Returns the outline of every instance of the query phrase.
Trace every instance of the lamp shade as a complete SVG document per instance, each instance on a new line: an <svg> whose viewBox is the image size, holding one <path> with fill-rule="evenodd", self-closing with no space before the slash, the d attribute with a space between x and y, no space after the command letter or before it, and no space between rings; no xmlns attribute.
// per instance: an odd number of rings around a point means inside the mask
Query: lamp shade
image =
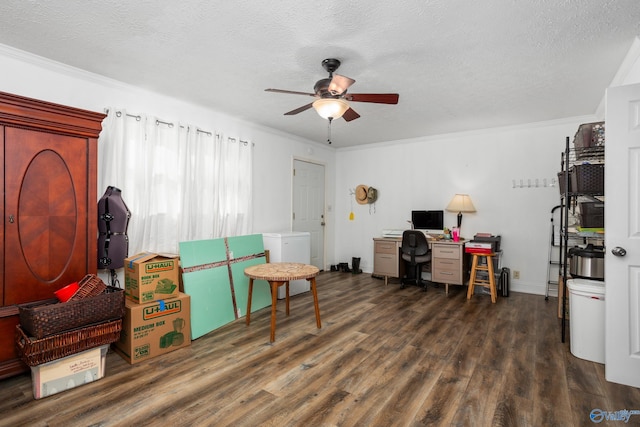
<svg viewBox="0 0 640 427"><path fill-rule="evenodd" d="M458 212L457 219L457 227L460 228L462 220L462 212L477 212L468 194L455 194L455 195L449 204L446 209L447 211Z"/></svg>
<svg viewBox="0 0 640 427"><path fill-rule="evenodd" d="M330 118L335 119L339 118L350 108L348 103L342 99L334 98L320 98L313 102L313 106L319 115L325 119L329 119Z"/></svg>
<svg viewBox="0 0 640 427"><path fill-rule="evenodd" d="M456 212L477 212L471 200L469 195L465 194L455 194L455 195L446 208L447 211Z"/></svg>

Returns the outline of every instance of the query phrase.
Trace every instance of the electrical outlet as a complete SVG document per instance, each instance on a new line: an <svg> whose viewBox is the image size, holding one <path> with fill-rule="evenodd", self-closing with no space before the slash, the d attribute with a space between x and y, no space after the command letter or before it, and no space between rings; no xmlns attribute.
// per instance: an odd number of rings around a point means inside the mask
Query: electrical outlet
<svg viewBox="0 0 640 427"><path fill-rule="evenodd" d="M520 279L520 271L518 270L514 270L513 273L513 279Z"/></svg>

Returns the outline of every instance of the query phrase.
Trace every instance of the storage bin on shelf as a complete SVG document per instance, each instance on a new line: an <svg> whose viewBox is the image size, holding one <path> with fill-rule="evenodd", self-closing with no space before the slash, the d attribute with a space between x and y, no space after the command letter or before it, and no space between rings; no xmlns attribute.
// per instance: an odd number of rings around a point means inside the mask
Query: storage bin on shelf
<svg viewBox="0 0 640 427"><path fill-rule="evenodd" d="M63 303L58 302L56 298L18 305L20 324L24 331L30 336L40 339L48 336L98 323L122 318L125 313L125 299L124 290L116 287L107 286L101 294Z"/></svg>
<svg viewBox="0 0 640 427"><path fill-rule="evenodd" d="M586 163L574 165L570 170L571 180L571 187L572 191L584 194L604 194L604 164L592 164Z"/></svg>
<svg viewBox="0 0 640 427"><path fill-rule="evenodd" d="M16 325L15 338L16 348L21 359L29 366L34 366L74 354L89 349L104 345L110 344L119 340L122 327L122 318L113 321L92 325L39 339L28 336L20 325Z"/></svg>
<svg viewBox="0 0 640 427"><path fill-rule="evenodd" d="M566 171L562 171L564 172L558 172L558 176L559 190L561 195L565 194L565 181L566 175L570 172ZM571 176L569 176L568 187L568 191L566 192L570 192L572 191L571 180Z"/></svg>
<svg viewBox="0 0 640 427"><path fill-rule="evenodd" d="M579 202L580 216L579 214L580 222L580 226L583 228L604 228L604 202Z"/></svg>
<svg viewBox="0 0 640 427"><path fill-rule="evenodd" d="M574 146L576 149L580 149L605 146L605 122L595 122L593 123L587 123L580 125L574 136Z"/></svg>

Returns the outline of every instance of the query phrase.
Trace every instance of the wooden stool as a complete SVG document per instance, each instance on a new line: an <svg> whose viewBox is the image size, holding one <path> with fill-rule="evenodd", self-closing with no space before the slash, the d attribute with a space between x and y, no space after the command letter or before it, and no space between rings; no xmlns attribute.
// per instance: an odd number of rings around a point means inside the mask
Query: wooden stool
<svg viewBox="0 0 640 427"><path fill-rule="evenodd" d="M493 264L493 258L496 254L495 253L483 254L473 253L472 266L467 295L467 299L471 299L471 297L474 293L474 286L476 285L490 288L491 299L492 303L496 303L497 293ZM477 271L483 271L487 273L488 277L487 279L481 279L477 278ZM486 265L479 265L479 257L484 257L486 260Z"/></svg>

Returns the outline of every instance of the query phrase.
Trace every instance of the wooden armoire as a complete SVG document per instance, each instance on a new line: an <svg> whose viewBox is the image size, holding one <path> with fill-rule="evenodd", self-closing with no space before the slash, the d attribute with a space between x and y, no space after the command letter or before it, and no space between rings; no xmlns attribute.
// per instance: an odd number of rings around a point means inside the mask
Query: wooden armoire
<svg viewBox="0 0 640 427"><path fill-rule="evenodd" d="M2 168L0 183L4 196L0 204L3 220L0 226L0 258L2 265L0 292L0 379L29 369L18 359L15 348L15 329L19 321L17 304L53 298L55 290L97 271L97 142L104 114L92 112L0 92L0 164Z"/></svg>

